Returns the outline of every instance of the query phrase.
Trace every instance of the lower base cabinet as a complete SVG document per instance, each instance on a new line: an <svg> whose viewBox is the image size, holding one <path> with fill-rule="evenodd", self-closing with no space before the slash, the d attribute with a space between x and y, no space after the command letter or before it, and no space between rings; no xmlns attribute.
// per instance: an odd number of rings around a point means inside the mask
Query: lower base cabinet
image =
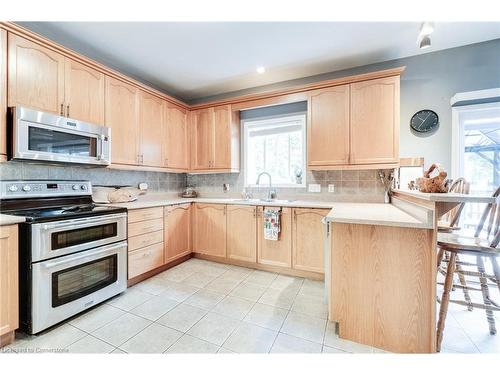
<svg viewBox="0 0 500 375"><path fill-rule="evenodd" d="M162 242L133 251L129 251L128 261L128 278L131 279L161 266L164 264L163 257L163 242Z"/></svg>
<svg viewBox="0 0 500 375"><path fill-rule="evenodd" d="M14 332L18 327L19 323L18 319L19 315L18 286L18 225L0 226L0 347L8 344L14 339Z"/></svg>
<svg viewBox="0 0 500 375"><path fill-rule="evenodd" d="M293 230L292 253L292 269L315 272L320 273L324 273L324 233L323 225L321 221L330 211L326 209L293 208Z"/></svg>
<svg viewBox="0 0 500 375"><path fill-rule="evenodd" d="M164 227L165 236L164 243L164 261L167 263L187 255L191 253L191 203L186 204L164 207L164 218L165 222Z"/></svg>
<svg viewBox="0 0 500 375"><path fill-rule="evenodd" d="M264 239L263 222L263 211L266 207L257 207L258 247L258 257L257 262L262 264L290 268L292 264L292 256L291 252L292 246L292 209L287 207L281 208L281 229L278 241L268 240Z"/></svg>
<svg viewBox="0 0 500 375"><path fill-rule="evenodd" d="M194 239L193 244L193 251L196 253L222 258L226 258L226 214L227 206L220 204L209 204L195 203L193 209L193 235Z"/></svg>
<svg viewBox="0 0 500 375"><path fill-rule="evenodd" d="M245 205L227 205L227 258L239 261L244 261L254 263L257 261L257 207Z"/></svg>

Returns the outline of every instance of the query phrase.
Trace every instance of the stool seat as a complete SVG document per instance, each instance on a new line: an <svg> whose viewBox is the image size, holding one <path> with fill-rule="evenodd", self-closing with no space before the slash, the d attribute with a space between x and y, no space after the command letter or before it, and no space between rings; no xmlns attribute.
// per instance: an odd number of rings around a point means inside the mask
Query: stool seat
<svg viewBox="0 0 500 375"><path fill-rule="evenodd" d="M486 239L467 235L468 234L458 233L438 233L437 238L438 246L446 250L451 251L475 252L484 253L490 255L500 254L500 250L496 248L492 248L490 245L490 241Z"/></svg>

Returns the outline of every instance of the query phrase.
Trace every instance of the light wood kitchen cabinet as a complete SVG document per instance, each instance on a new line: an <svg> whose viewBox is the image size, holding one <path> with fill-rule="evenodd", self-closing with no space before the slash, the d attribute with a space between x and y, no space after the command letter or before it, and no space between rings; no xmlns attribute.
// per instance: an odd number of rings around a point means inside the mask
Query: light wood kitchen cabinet
<svg viewBox="0 0 500 375"><path fill-rule="evenodd" d="M106 76L105 80L106 84L105 109L105 125L111 128L112 146L112 164L124 164L135 165L139 164L140 160L138 149L138 139L139 135L138 130L138 96L136 88L122 81Z"/></svg>
<svg viewBox="0 0 500 375"><path fill-rule="evenodd" d="M24 106L60 115L64 115L64 101L65 57L49 49L14 34L8 33L8 100L9 106Z"/></svg>
<svg viewBox="0 0 500 375"><path fill-rule="evenodd" d="M400 80L399 76L395 76L354 83L350 85L350 111L351 115L350 150L350 164L359 164L394 163L399 161L399 105Z"/></svg>
<svg viewBox="0 0 500 375"><path fill-rule="evenodd" d="M105 78L103 74L81 63L66 57L52 50L13 34L9 34L8 40L9 60L9 75L8 80L9 106L24 106L100 125L104 123L104 96Z"/></svg>
<svg viewBox="0 0 500 375"><path fill-rule="evenodd" d="M18 295L18 225L0 226L0 347L9 343L14 339L14 332L18 327L19 306Z"/></svg>
<svg viewBox="0 0 500 375"><path fill-rule="evenodd" d="M258 207L258 219L257 223L258 239L258 257L257 262L263 264L291 268L292 262L292 215L291 208L285 207L282 208L281 219L281 230L278 241L268 240L264 239L263 222L263 209L266 207Z"/></svg>
<svg viewBox="0 0 500 375"><path fill-rule="evenodd" d="M7 150L7 80L7 33L4 29L0 29L0 161L6 158Z"/></svg>
<svg viewBox="0 0 500 375"><path fill-rule="evenodd" d="M193 230L194 238L193 251L197 253L224 258L226 257L226 205L216 204L206 204L196 203L193 207Z"/></svg>
<svg viewBox="0 0 500 375"><path fill-rule="evenodd" d="M166 102L165 107L165 114L164 133L163 137L164 143L163 156L164 162L164 166L171 169L188 170L189 168L189 155L190 151L189 144L189 136L187 120L187 112L182 108Z"/></svg>
<svg viewBox="0 0 500 375"><path fill-rule="evenodd" d="M164 229L165 233L164 246L164 258L166 263L182 257L191 253L191 203L184 204L165 207L165 220Z"/></svg>
<svg viewBox="0 0 500 375"><path fill-rule="evenodd" d="M145 273L156 269L164 264L164 220L163 207L154 207L150 208L138 209L128 211L128 224L128 279L132 279Z"/></svg>
<svg viewBox="0 0 500 375"><path fill-rule="evenodd" d="M192 112L190 116L192 127L192 165L192 169L197 170L206 170L211 168L212 158L214 118L213 113L213 107Z"/></svg>
<svg viewBox="0 0 500 375"><path fill-rule="evenodd" d="M66 57L65 62L65 116L100 125L104 124L104 110L105 75L87 66Z"/></svg>
<svg viewBox="0 0 500 375"><path fill-rule="evenodd" d="M193 170L205 170L227 172L234 172L239 171L240 165L240 134L239 115L237 111L233 111L230 105L211 107L191 112L190 117L192 133L192 151L193 157L191 166Z"/></svg>
<svg viewBox="0 0 500 375"><path fill-rule="evenodd" d="M227 257L230 259L249 262L256 263L257 259L257 207L245 205L227 205Z"/></svg>
<svg viewBox="0 0 500 375"><path fill-rule="evenodd" d="M308 135L307 139L308 145L308 166L321 166L344 165L349 163L349 85L344 85L313 91L309 94L307 131Z"/></svg>
<svg viewBox="0 0 500 375"><path fill-rule="evenodd" d="M330 210L326 209L300 208L293 208L293 230L292 253L292 268L299 270L315 272L320 273L324 273L324 245L323 241L324 237L323 226L321 219L327 215Z"/></svg>
<svg viewBox="0 0 500 375"><path fill-rule="evenodd" d="M139 90L139 146L140 164L153 167L163 167L163 145L165 141L163 138L164 114L164 104L162 99L147 93Z"/></svg>

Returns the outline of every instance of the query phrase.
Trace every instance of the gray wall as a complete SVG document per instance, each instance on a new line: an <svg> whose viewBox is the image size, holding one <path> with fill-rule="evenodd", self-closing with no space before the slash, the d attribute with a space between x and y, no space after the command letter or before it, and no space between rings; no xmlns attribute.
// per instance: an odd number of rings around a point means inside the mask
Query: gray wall
<svg viewBox="0 0 500 375"><path fill-rule="evenodd" d="M334 72L304 78L196 100L192 104L199 103L234 96L282 88L328 79L402 66L406 66L406 70L401 77L401 114L400 157L416 157L423 156L427 166L433 162L440 162L449 170L451 166L451 115L450 98L458 92L469 91L500 87L500 38L491 41L400 59ZM431 109L437 112L440 118L440 126L436 132L427 136L418 136L412 133L409 127L409 121L412 115L420 109Z"/></svg>
<svg viewBox="0 0 500 375"><path fill-rule="evenodd" d="M103 168L93 168L74 166L74 167L12 161L0 164L0 180L11 179L48 179L71 180L89 180L95 185L119 185L136 186L142 182L147 182L150 191L179 192L186 186L186 174L181 174L154 172L131 171Z"/></svg>

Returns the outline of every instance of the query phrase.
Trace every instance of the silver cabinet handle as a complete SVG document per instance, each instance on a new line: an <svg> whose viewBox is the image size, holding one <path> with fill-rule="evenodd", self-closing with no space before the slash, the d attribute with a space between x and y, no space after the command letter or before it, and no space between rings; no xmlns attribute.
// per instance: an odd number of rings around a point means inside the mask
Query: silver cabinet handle
<svg viewBox="0 0 500 375"><path fill-rule="evenodd" d="M60 115L63 116L64 116L64 105L65 104L61 103Z"/></svg>
<svg viewBox="0 0 500 375"><path fill-rule="evenodd" d="M67 117L70 117L70 107L71 106L67 105L67 112L66 110L67 114Z"/></svg>

